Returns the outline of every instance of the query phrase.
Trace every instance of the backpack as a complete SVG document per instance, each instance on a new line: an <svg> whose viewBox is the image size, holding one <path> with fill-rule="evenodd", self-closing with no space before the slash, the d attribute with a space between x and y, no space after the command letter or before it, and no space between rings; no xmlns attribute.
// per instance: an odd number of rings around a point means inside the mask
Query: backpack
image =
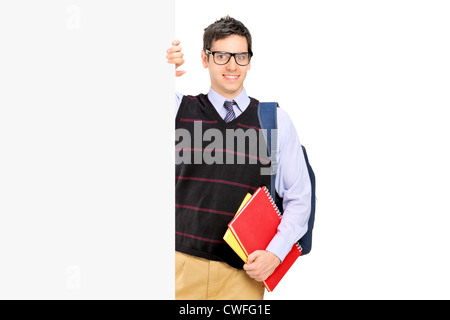
<svg viewBox="0 0 450 320"><path fill-rule="evenodd" d="M276 159L277 149L277 136L273 138L274 145L272 145L272 133L277 134L270 129L277 129L277 113L278 103L274 102L272 103L260 103L258 110L258 116L262 129L267 129L267 133L264 135L268 149L268 154L272 162L271 183L271 194L282 215L283 211L283 199L275 192L275 181L277 169ZM312 195L311 196L311 212L308 223L308 230L304 236L297 242L301 249L302 255L306 255L311 251L312 245L312 233L314 225L315 215L316 199L315 188L316 184L315 179L315 175L309 162L305 147L302 145L302 149L306 163L310 179Z"/></svg>

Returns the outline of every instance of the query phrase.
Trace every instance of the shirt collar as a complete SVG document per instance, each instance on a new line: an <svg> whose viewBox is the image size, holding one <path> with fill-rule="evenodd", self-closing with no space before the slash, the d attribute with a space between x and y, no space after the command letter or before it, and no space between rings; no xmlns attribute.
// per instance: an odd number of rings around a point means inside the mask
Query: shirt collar
<svg viewBox="0 0 450 320"><path fill-rule="evenodd" d="M240 94L233 99L228 99L224 97L215 91L214 89L210 88L208 95L208 98L218 112L223 106L225 101L230 101L234 100L236 102L237 106L241 112L244 112L249 105L250 103L250 99L247 94L245 89L244 87Z"/></svg>

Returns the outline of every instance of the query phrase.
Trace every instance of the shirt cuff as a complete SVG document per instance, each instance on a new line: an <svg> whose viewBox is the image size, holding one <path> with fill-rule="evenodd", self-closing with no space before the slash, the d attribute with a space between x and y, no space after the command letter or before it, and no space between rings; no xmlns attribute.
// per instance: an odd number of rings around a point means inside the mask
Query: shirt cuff
<svg viewBox="0 0 450 320"><path fill-rule="evenodd" d="M281 235L277 234L272 240L267 247L266 250L276 255L280 260L282 262L288 254L291 251L294 244L290 244L287 240L282 237Z"/></svg>

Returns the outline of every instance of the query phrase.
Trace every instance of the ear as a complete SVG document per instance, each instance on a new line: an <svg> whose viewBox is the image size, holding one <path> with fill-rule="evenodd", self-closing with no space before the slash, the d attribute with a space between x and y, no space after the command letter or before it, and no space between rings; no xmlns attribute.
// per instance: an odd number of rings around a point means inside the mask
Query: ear
<svg viewBox="0 0 450 320"><path fill-rule="evenodd" d="M208 58L208 54L207 56L204 50L202 50L201 55L202 62L203 66L205 69L209 67Z"/></svg>

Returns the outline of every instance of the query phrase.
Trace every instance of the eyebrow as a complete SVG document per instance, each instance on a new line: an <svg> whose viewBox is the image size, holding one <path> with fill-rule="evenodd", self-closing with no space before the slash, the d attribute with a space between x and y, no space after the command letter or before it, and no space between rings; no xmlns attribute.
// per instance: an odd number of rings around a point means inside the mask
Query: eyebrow
<svg viewBox="0 0 450 320"><path fill-rule="evenodd" d="M242 53L250 53L247 51L243 51L233 52L221 50L216 50L210 49L211 52L215 52L230 53L237 53L235 54Z"/></svg>
<svg viewBox="0 0 450 320"><path fill-rule="evenodd" d="M209 49L209 50L214 51L228 52L232 53L234 53L229 51L223 50L213 49L212 45ZM237 51L237 53L244 52L248 52L248 48L245 48L244 51Z"/></svg>

